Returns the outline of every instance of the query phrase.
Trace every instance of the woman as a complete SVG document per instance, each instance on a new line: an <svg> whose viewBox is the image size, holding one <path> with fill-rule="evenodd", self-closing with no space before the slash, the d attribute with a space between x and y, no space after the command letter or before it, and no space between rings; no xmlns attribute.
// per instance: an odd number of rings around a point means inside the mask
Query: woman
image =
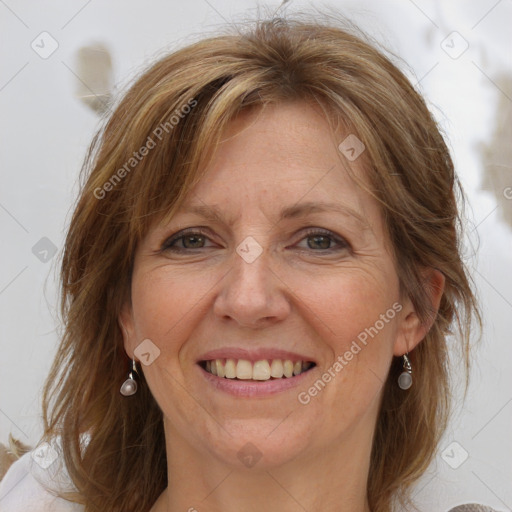
<svg viewBox="0 0 512 512"><path fill-rule="evenodd" d="M447 147L422 98L395 65L361 35L332 22L298 18L257 22L252 28L200 41L159 60L131 87L93 143L85 167L86 178L68 232L62 266L62 308L66 330L44 393L45 436L31 458L54 477L67 472L76 490L54 504L66 510L139 512L260 510L390 511L401 505L411 511L410 489L430 464L446 425L449 403L446 336L455 330L468 365L470 317L479 315L459 250L459 217L456 201L461 192Z"/></svg>

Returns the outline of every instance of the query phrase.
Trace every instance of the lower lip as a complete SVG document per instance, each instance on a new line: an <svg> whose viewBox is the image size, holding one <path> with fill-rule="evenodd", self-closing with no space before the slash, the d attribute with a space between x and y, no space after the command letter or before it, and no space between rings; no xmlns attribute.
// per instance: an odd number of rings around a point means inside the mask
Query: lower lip
<svg viewBox="0 0 512 512"><path fill-rule="evenodd" d="M304 383L304 380L309 377L316 366L301 374L290 378L283 378L264 381L250 381L230 379L216 376L208 372L198 364L197 366L205 379L209 383L219 390L238 397L262 397L279 393L296 387Z"/></svg>

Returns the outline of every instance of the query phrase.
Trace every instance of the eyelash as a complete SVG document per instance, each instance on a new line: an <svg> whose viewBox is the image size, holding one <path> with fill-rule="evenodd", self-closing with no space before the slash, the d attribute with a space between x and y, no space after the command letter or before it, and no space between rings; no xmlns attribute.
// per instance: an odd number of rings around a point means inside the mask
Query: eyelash
<svg viewBox="0 0 512 512"><path fill-rule="evenodd" d="M175 253L195 251L203 249L203 248L192 249L184 248L177 248L171 245L187 236L195 235L199 235L209 239L206 232L200 228L189 228L181 231L171 237L164 242L161 248L161 252L170 251ZM328 237L341 246L337 249L329 248L331 249L318 250L310 249L308 251L329 253L348 249L352 249L350 245L346 240L335 235L330 231L318 228L311 228L305 231L304 236L299 242L314 235Z"/></svg>

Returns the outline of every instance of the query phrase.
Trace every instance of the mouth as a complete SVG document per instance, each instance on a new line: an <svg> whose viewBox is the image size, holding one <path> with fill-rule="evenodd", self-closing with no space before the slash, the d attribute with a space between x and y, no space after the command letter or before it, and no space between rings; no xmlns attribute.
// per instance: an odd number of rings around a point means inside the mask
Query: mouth
<svg viewBox="0 0 512 512"><path fill-rule="evenodd" d="M222 359L214 359L199 361L198 365L206 372L219 378L237 381L251 381L260 382L272 380L286 380L291 379L309 371L316 366L315 362L302 360L294 361L290 359L262 359L253 362L245 359L224 358Z"/></svg>

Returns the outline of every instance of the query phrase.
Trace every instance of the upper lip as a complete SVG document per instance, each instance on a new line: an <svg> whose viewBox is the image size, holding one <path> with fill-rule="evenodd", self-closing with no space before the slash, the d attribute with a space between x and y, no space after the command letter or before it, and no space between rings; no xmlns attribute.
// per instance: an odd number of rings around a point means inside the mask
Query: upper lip
<svg viewBox="0 0 512 512"><path fill-rule="evenodd" d="M308 356L294 352L272 348L245 349L232 347L227 347L209 351L203 354L198 358L197 362L219 359L242 359L254 362L261 360L273 360L275 359L310 362L315 362L315 360Z"/></svg>

